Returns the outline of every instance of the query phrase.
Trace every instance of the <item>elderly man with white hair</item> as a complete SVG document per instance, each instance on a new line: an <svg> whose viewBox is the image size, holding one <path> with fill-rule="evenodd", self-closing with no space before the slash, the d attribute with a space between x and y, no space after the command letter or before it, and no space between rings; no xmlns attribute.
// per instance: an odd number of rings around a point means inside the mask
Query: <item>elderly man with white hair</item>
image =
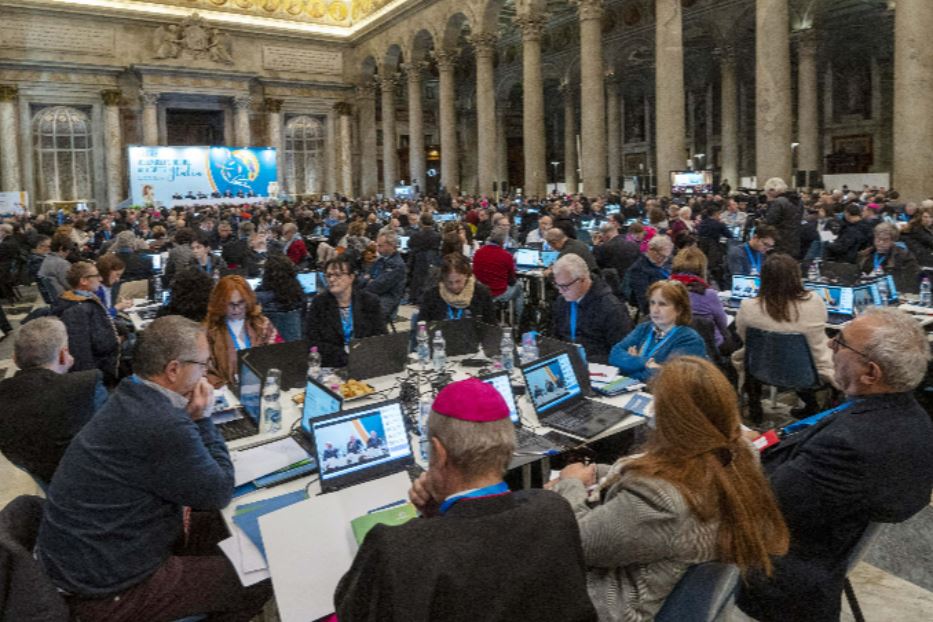
<svg viewBox="0 0 933 622"><path fill-rule="evenodd" d="M773 226L777 229L778 235L776 242L775 251L788 254L797 259L802 257L800 236L803 213L803 207L799 202L791 201L786 195L788 187L782 178L771 178L765 182L764 188L768 203L764 218L765 223Z"/></svg>
<svg viewBox="0 0 933 622"><path fill-rule="evenodd" d="M745 579L738 601L740 608L761 622L784 620L838 620L848 557L870 523L894 523L904 521L929 505L933 483L933 422L912 394L925 375L930 358L930 346L916 319L896 309L873 309L841 329L831 341L836 384L847 394L844 404L786 427L784 440L764 450L761 458L792 536L788 555L775 559L772 577L752 574Z"/></svg>

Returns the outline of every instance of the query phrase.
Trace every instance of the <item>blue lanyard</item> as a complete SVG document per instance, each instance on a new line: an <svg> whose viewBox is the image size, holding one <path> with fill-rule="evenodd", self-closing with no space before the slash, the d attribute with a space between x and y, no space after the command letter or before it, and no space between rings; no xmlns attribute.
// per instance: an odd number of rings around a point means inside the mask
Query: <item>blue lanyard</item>
<svg viewBox="0 0 933 622"><path fill-rule="evenodd" d="M240 343L237 337L234 333L230 326L229 322L227 322L226 325L229 334L232 340L236 350L247 349L251 348L251 340L248 333L248 330L244 322L244 333L245 343L244 347L240 348Z"/></svg>
<svg viewBox="0 0 933 622"><path fill-rule="evenodd" d="M752 251L749 244L747 242L745 245L746 253L748 257L750 264L750 268L753 274L760 274L761 270L761 266L762 260L761 253L755 252Z"/></svg>
<svg viewBox="0 0 933 622"><path fill-rule="evenodd" d="M447 316L449 320L458 320L463 317L464 309L457 309L455 314L453 307L452 308L448 303Z"/></svg>
<svg viewBox="0 0 933 622"><path fill-rule="evenodd" d="M856 403L858 400L849 400L831 409L818 413L806 418L787 425L783 429L784 435L789 435L816 424L824 418L841 411Z"/></svg>
<svg viewBox="0 0 933 622"><path fill-rule="evenodd" d="M576 342L576 328L577 324L578 302L574 301L570 303L570 328L571 342Z"/></svg>
<svg viewBox="0 0 933 622"><path fill-rule="evenodd" d="M887 258L887 255L880 255L876 252L873 256L873 269L876 273L880 268L881 270Z"/></svg>
<svg viewBox="0 0 933 622"><path fill-rule="evenodd" d="M352 304L348 307L346 315L340 313L340 316L345 344L349 344L350 341L353 335L353 311Z"/></svg>
<svg viewBox="0 0 933 622"><path fill-rule="evenodd" d="M675 326L658 342L654 344L654 329L649 327L648 336L641 349L641 356L647 358L651 358L654 353L665 343L669 340L679 327L680 326Z"/></svg>
<svg viewBox="0 0 933 622"><path fill-rule="evenodd" d="M439 509L439 514L443 515L456 503L464 499L473 499L492 496L497 496L509 493L508 485L504 482L500 482L496 484L484 487L448 498L442 503Z"/></svg>

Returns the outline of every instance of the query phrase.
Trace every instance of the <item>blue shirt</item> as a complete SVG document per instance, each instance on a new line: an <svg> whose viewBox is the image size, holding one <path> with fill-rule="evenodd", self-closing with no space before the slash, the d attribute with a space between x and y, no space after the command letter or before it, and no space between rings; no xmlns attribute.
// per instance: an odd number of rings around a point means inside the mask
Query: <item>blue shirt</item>
<svg viewBox="0 0 933 622"><path fill-rule="evenodd" d="M670 358L679 355L690 355L707 358L706 347L702 337L692 328L688 326L679 326L676 332L655 347L651 356L633 355L629 354L628 349L633 345L640 351L649 337L654 326L650 321L641 323L620 342L615 345L610 352L609 363L619 368L622 374L642 381L650 379L657 371L646 366L649 359L653 358L655 363L662 364Z"/></svg>

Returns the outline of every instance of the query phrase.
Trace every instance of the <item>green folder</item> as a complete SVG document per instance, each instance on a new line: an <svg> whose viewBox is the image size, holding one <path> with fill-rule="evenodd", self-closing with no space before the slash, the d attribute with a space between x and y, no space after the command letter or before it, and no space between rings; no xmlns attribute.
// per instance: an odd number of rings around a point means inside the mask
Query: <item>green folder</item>
<svg viewBox="0 0 933 622"><path fill-rule="evenodd" d="M351 525L357 545L362 544L363 540L368 532L377 524L385 524L391 526L401 525L412 519L417 517L417 509L410 503L406 503L389 508L369 513L352 520Z"/></svg>

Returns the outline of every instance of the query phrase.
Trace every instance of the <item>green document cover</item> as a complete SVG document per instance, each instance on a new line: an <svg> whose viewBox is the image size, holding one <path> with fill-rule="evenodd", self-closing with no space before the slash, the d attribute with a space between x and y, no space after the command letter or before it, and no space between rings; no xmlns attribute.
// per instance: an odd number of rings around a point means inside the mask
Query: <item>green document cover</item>
<svg viewBox="0 0 933 622"><path fill-rule="evenodd" d="M357 545L361 544L367 533L377 524L384 524L392 526L404 524L410 520L417 517L417 509L410 503L405 503L394 507L369 513L352 520L351 525Z"/></svg>

